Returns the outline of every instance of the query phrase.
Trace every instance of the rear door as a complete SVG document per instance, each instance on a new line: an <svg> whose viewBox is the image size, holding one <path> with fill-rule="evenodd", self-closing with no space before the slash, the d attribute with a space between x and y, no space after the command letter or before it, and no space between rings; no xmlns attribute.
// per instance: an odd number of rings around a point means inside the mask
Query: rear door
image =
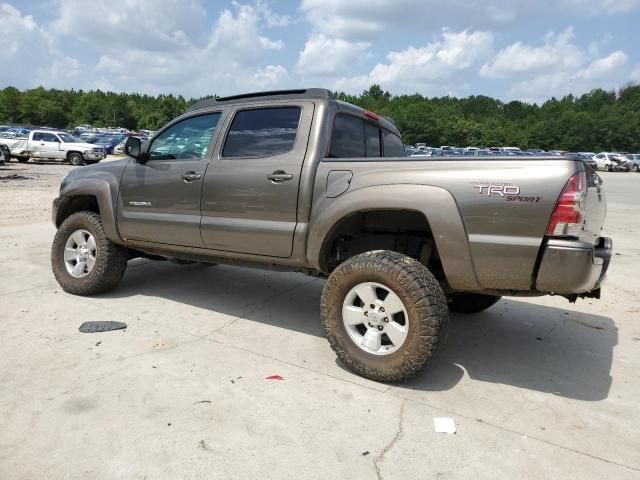
<svg viewBox="0 0 640 480"><path fill-rule="evenodd" d="M200 204L202 184L215 136L216 129L222 113L216 112L190 117L179 121L169 126L153 139L148 151L148 159L146 163L132 162L125 168L121 182L118 207L118 225L122 237L128 240L183 246L204 247L200 233Z"/></svg>
<svg viewBox="0 0 640 480"><path fill-rule="evenodd" d="M314 108L313 102L295 102L266 107L258 106L236 108L227 128L227 132L217 151L207 172L203 186L202 209L202 238L207 248L218 250L288 258L292 252L294 231L296 227L298 190L303 162L305 157Z"/></svg>

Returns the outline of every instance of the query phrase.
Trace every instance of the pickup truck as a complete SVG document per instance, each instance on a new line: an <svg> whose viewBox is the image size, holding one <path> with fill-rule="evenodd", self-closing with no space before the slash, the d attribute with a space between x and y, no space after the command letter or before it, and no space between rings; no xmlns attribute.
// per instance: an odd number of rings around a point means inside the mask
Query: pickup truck
<svg viewBox="0 0 640 480"><path fill-rule="evenodd" d="M128 158L72 170L63 181L51 215L57 230L50 253L54 275L65 292L87 296L111 289L122 279L129 258L142 257L186 262L222 263L302 272L327 278L320 302L322 322L331 346L344 364L362 376L379 381L400 381L418 372L445 342L450 311L468 314L488 309L503 296L561 295L574 302L578 297L597 298L611 258L612 241L601 235L606 209L602 180L580 160L560 157L440 157L436 160L406 157L400 133L390 120L334 98L328 90L310 89L241 95L202 101L158 131L146 144L131 136L125 147Z"/></svg>
<svg viewBox="0 0 640 480"><path fill-rule="evenodd" d="M80 165L98 162L106 157L105 148L98 148L79 139L65 132L45 130L31 130L28 135L11 138L0 138L0 143L7 145L11 151L12 156L20 162L28 162L30 158L39 159L51 159L68 161L71 165Z"/></svg>

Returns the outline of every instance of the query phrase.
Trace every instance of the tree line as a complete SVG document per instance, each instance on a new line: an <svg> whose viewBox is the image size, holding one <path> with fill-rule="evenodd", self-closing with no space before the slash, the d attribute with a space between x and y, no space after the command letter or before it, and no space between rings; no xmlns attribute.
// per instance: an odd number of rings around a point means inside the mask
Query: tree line
<svg viewBox="0 0 640 480"><path fill-rule="evenodd" d="M640 152L640 85L629 85L617 91L594 90L581 96L568 95L560 99L552 98L540 105L517 101L505 102L482 95L458 98L448 96L431 98L420 95L394 95L375 85L358 95L337 93L338 98L394 119L406 143L413 144L421 142L431 146L449 145L456 146L518 146L522 148L562 149L573 151L596 151L611 150ZM72 128L83 123L101 127L118 126L133 130L142 129L156 130L200 99L186 99L182 96L164 95L153 96L135 93L46 89L42 87L21 91L13 87L7 87L0 91L0 123L11 123L59 128Z"/></svg>

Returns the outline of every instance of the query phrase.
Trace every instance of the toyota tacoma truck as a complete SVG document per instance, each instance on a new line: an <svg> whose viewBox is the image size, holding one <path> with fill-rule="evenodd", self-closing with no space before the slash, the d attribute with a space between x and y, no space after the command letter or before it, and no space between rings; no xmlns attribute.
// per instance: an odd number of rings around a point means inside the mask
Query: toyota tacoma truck
<svg viewBox="0 0 640 480"><path fill-rule="evenodd" d="M399 131L390 120L334 98L328 90L308 89L242 95L201 101L167 125L145 144L131 136L125 147L128 158L72 170L63 181L53 205L53 221L57 229L51 252L53 273L65 292L89 296L117 286L130 259L140 257L188 262L222 263L302 272L327 278L321 298L321 319L331 346L343 363L358 374L379 381L399 381L414 375L445 343L450 311L468 314L488 309L503 296L560 295L574 302L578 297L597 297L611 257L612 241L601 235L606 209L602 180L580 160L560 157L440 157L436 159L406 157Z"/></svg>
<svg viewBox="0 0 640 480"><path fill-rule="evenodd" d="M105 149L87 143L65 132L46 130L31 130L26 138L0 139L1 142L9 147L13 156L19 161L24 163L28 162L30 158L62 160L76 166L85 164L98 162L106 157Z"/></svg>

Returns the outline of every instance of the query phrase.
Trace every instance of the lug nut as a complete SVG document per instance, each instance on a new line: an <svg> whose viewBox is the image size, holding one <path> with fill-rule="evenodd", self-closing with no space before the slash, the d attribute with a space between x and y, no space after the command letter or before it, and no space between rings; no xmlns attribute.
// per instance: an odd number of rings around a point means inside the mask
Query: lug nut
<svg viewBox="0 0 640 480"><path fill-rule="evenodd" d="M380 325L377 327L379 331L382 331L383 330L383 326L381 325Z"/></svg>
<svg viewBox="0 0 640 480"><path fill-rule="evenodd" d="M370 321L368 324L369 327L373 327L373 325Z"/></svg>
<svg viewBox="0 0 640 480"><path fill-rule="evenodd" d="M380 307L379 311L383 313L385 312L385 311L384 307Z"/></svg>
<svg viewBox="0 0 640 480"><path fill-rule="evenodd" d="M389 321L388 317L386 317L382 320L386 323L390 322Z"/></svg>
<svg viewBox="0 0 640 480"><path fill-rule="evenodd" d="M364 314L364 316L368 316L368 311L365 311Z"/></svg>
<svg viewBox="0 0 640 480"><path fill-rule="evenodd" d="M375 305L373 304L371 304L370 307L371 309L375 309Z"/></svg>

